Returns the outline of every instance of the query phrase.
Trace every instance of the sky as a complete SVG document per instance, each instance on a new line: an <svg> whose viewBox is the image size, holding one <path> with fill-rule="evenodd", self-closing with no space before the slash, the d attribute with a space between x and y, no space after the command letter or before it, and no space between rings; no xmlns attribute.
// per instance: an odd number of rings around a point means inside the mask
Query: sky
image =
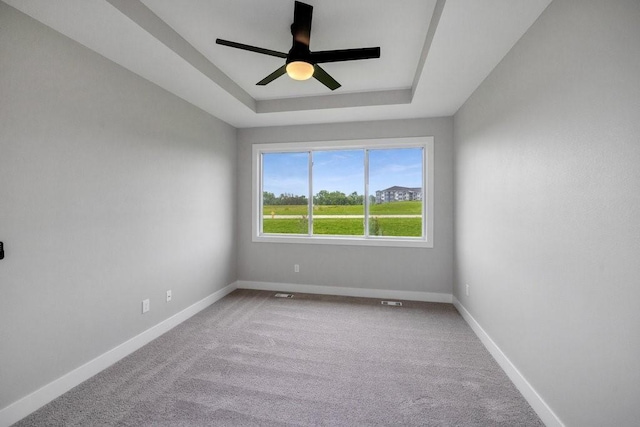
<svg viewBox="0 0 640 427"><path fill-rule="evenodd" d="M317 194L320 190L339 191L348 195L354 192L364 195L364 150L337 150L333 151L313 151L313 193ZM370 194L375 195L375 190L382 190L393 186L422 187L422 148L403 148L401 149L369 149L369 170ZM265 153L263 159L263 190L278 196L284 193L308 195L308 153L304 153Z"/></svg>

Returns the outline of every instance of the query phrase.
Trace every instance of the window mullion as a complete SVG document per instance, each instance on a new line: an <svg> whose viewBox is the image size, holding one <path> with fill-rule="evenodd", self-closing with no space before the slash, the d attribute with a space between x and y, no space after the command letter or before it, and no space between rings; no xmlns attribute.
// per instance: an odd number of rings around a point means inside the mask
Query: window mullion
<svg viewBox="0 0 640 427"><path fill-rule="evenodd" d="M309 188L308 205L308 235L311 236L313 235L313 184L312 180L313 174L313 151L309 151L309 156L308 154L309 161L309 165L308 169L309 171L308 184Z"/></svg>
<svg viewBox="0 0 640 427"><path fill-rule="evenodd" d="M364 148L364 182L365 180L364 187L364 237L365 239L369 238L369 150Z"/></svg>

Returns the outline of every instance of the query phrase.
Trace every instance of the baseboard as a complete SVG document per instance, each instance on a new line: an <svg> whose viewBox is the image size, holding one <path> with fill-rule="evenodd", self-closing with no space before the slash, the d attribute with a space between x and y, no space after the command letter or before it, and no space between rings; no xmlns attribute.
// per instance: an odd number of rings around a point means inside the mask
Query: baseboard
<svg viewBox="0 0 640 427"><path fill-rule="evenodd" d="M466 309L457 298L453 297L453 304L481 341L510 379L547 427L565 427L560 419L546 403L522 374L496 344L487 333Z"/></svg>
<svg viewBox="0 0 640 427"><path fill-rule="evenodd" d="M452 303L452 294L411 291L370 289L366 288L354 288L312 285L285 283L264 282L250 281L238 281L236 286L240 289L248 289L278 291L294 292L314 294L345 296L373 298L381 298L444 303Z"/></svg>
<svg viewBox="0 0 640 427"><path fill-rule="evenodd" d="M90 361L28 395L0 410L0 427L10 426L71 389L97 374L171 329L222 298L237 288L237 284L234 282L188 307L176 314L112 349Z"/></svg>

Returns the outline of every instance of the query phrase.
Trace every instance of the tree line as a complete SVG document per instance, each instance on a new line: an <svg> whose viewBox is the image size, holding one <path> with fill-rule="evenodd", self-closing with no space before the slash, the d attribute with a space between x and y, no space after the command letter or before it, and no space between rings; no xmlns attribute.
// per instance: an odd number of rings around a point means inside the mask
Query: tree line
<svg viewBox="0 0 640 427"><path fill-rule="evenodd" d="M326 190L320 190L313 198L314 205L364 205L364 195L359 195L356 191L348 195L339 191L334 191L330 192ZM287 193L284 193L277 197L272 192L263 192L263 205L308 205L308 198L303 195L295 195ZM375 196L370 196L370 203L375 203Z"/></svg>

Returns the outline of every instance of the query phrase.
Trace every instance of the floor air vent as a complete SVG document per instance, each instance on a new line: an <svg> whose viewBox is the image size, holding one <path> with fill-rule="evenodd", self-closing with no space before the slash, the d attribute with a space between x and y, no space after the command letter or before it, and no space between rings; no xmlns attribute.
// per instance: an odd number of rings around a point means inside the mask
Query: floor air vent
<svg viewBox="0 0 640 427"><path fill-rule="evenodd" d="M276 293L275 296L275 297L280 298L293 298L293 294L280 293Z"/></svg>
<svg viewBox="0 0 640 427"><path fill-rule="evenodd" d="M381 301L382 306L383 305L396 306L402 306L402 302L394 301Z"/></svg>

